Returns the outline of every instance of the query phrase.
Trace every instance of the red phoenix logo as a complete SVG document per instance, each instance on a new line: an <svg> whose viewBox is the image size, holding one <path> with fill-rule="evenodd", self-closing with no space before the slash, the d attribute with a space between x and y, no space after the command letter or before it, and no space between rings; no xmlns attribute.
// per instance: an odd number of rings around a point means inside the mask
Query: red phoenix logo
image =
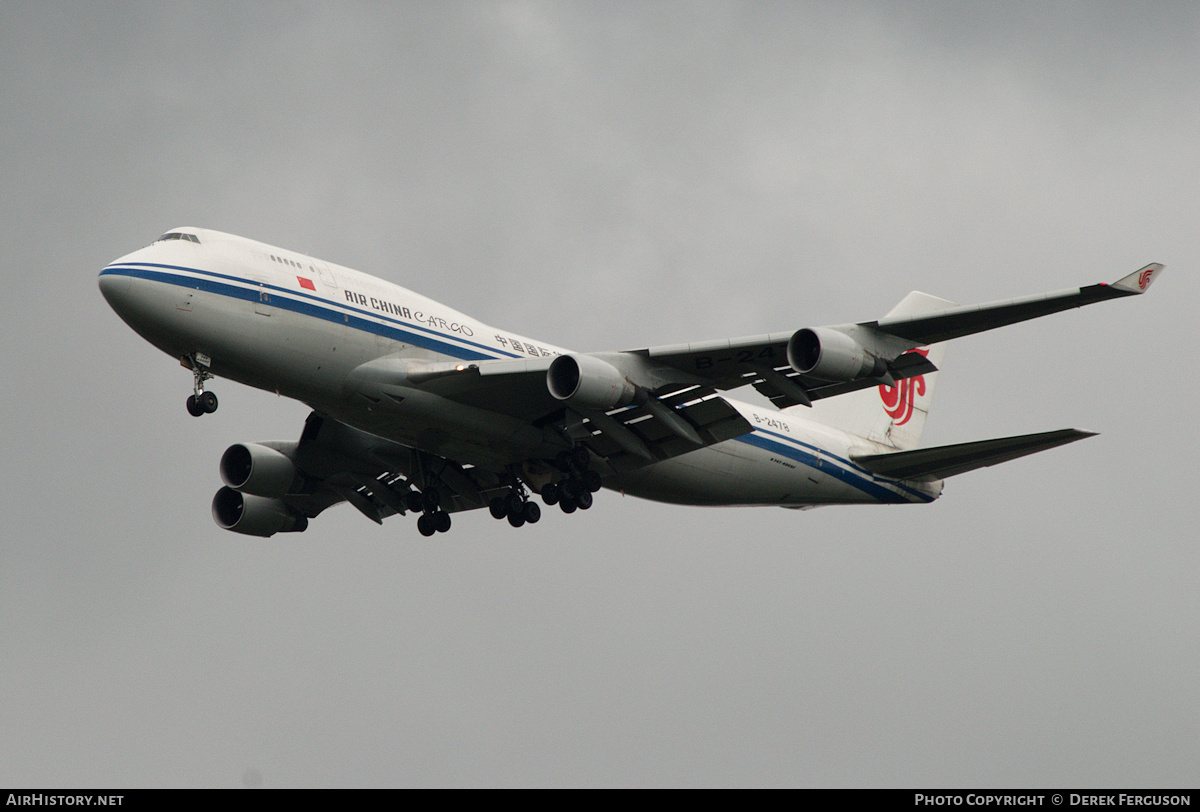
<svg viewBox="0 0 1200 812"><path fill-rule="evenodd" d="M911 419L913 413L915 397L924 395L926 391L926 383L923 375L920 375L898 381L895 387L884 385L878 386L885 412L895 421L895 426L903 425ZM922 356L927 356L929 352L928 348L911 350Z"/></svg>
<svg viewBox="0 0 1200 812"><path fill-rule="evenodd" d="M1138 279L1138 285L1141 290L1145 290L1149 284L1152 276L1155 270L1154 268L1147 268L1140 273Z"/></svg>

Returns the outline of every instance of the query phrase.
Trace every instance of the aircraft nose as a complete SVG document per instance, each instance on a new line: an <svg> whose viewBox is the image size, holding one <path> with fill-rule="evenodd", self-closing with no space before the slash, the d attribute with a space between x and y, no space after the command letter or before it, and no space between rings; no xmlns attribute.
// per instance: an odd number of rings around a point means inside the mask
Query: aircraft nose
<svg viewBox="0 0 1200 812"><path fill-rule="evenodd" d="M101 293L112 308L119 314L123 314L129 307L130 285L131 279L126 275L105 271L100 274L98 282Z"/></svg>

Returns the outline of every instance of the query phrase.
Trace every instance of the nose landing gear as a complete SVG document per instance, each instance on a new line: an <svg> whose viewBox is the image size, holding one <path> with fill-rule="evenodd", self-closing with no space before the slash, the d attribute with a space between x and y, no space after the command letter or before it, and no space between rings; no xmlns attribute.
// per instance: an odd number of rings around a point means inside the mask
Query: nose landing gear
<svg viewBox="0 0 1200 812"><path fill-rule="evenodd" d="M187 410L192 416L196 417L215 412L219 405L217 396L214 392L204 390L204 382L214 377L208 370L211 360L208 356L198 353L193 353L181 359L182 365L191 369L194 377L194 393L187 398L186 405Z"/></svg>

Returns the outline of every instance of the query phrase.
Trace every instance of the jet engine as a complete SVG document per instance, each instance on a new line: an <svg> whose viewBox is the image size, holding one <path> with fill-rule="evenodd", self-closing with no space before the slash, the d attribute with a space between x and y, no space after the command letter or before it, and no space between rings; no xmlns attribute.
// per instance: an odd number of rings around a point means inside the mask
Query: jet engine
<svg viewBox="0 0 1200 812"><path fill-rule="evenodd" d="M830 381L848 381L866 377L877 377L885 374L887 370L886 362L872 355L855 340L841 332L825 328L805 328L795 332L787 344L787 356L789 364L799 373Z"/></svg>
<svg viewBox="0 0 1200 812"><path fill-rule="evenodd" d="M298 476L295 466L290 458L279 450L257 443L245 443L231 446L223 453L219 466L221 478L232 490L264 497L278 497L292 491Z"/></svg>
<svg viewBox="0 0 1200 812"><path fill-rule="evenodd" d="M587 355L562 355L555 358L547 371L547 387L554 398L582 408L603 411L630 404L635 399L637 390L616 367L606 361Z"/></svg>
<svg viewBox="0 0 1200 812"><path fill-rule="evenodd" d="M223 487L215 495L212 504L212 512L215 522L224 529L248 535L268 537L277 532L301 532L307 529L308 519L290 510L282 500L241 493L229 487Z"/></svg>

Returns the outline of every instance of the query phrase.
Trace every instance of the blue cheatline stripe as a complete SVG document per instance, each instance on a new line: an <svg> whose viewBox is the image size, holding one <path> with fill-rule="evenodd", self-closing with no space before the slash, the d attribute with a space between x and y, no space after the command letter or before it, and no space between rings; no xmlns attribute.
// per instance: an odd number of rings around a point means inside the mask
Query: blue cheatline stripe
<svg viewBox="0 0 1200 812"><path fill-rule="evenodd" d="M334 323L343 324L362 331L382 336L464 360L485 360L499 358L520 358L525 356L499 350L456 336L450 336L422 326L408 324L393 318L339 303L335 305L323 298L255 280L188 267L148 263L128 263L106 267L100 275L122 275L206 291L236 299L254 302L260 302L260 288L285 295L271 297L265 304ZM201 277L185 276L167 271L181 271L203 275ZM478 349L468 349L456 344L447 343L446 338ZM214 280L227 280L254 287L248 288ZM375 318L398 325L400 329L379 323ZM351 314L368 314L369 318Z"/></svg>
<svg viewBox="0 0 1200 812"><path fill-rule="evenodd" d="M786 457L830 475L844 483L860 490L883 503L908 503L913 501L932 502L934 497L890 479L886 485L877 481L872 475L852 470L853 463L837 456L787 437L757 428L753 433L735 438L736 440ZM826 466L819 466L822 456L799 448L791 443L822 451L828 457ZM895 487L909 494L914 498L907 498L891 488ZM771 438L776 437L787 441L787 444Z"/></svg>

